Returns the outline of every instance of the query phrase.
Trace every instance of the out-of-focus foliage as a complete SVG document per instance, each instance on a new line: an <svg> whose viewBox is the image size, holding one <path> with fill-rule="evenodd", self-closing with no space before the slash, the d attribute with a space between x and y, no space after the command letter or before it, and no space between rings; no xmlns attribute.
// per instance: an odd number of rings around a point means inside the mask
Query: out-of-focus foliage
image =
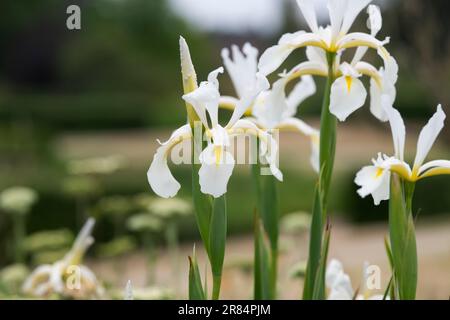
<svg viewBox="0 0 450 320"><path fill-rule="evenodd" d="M132 237L126 236L118 237L111 241L106 243L104 243L98 246L96 251L99 257L107 258L110 257L115 257L129 252L136 248L136 241Z"/></svg>
<svg viewBox="0 0 450 320"><path fill-rule="evenodd" d="M27 252L32 253L48 250L51 250L65 248L69 248L72 243L74 238L73 234L70 230L64 229L54 230L42 231L31 234L25 239L24 244L24 248Z"/></svg>
<svg viewBox="0 0 450 320"><path fill-rule="evenodd" d="M209 43L189 29L187 25L171 13L165 0L139 0L117 1L106 0L90 1L68 1L46 0L32 5L24 2L8 1L2 3L2 20L0 24L0 45L3 49L0 54L0 119L4 119L31 116L37 123L55 128L92 128L155 125L184 119L183 112L176 112L184 105L180 102L181 86L179 71L178 36L184 32L189 39L191 49L197 60L203 62L198 68L198 73L205 73L210 64ZM67 30L65 8L70 4L79 4L82 15L82 28L78 31Z"/></svg>
<svg viewBox="0 0 450 320"><path fill-rule="evenodd" d="M0 299L3 295L11 297L11 295L17 294L20 290L22 284L28 275L30 271L26 265L20 264L13 264L15 265L10 265L0 270Z"/></svg>

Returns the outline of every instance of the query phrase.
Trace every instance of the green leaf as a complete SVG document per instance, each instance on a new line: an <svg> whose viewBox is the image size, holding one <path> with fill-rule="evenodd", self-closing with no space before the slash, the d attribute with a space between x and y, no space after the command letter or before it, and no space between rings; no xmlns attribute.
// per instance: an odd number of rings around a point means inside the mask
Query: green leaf
<svg viewBox="0 0 450 320"><path fill-rule="evenodd" d="M204 290L203 289L202 283L199 270L195 252L195 247L194 245L193 256L189 258L189 299L192 300L206 300L206 295Z"/></svg>
<svg viewBox="0 0 450 320"><path fill-rule="evenodd" d="M209 231L209 255L213 277L213 299L217 299L219 295L225 250L227 227L227 215L226 196L225 195L214 199L213 209Z"/></svg>
<svg viewBox="0 0 450 320"><path fill-rule="evenodd" d="M327 218L327 214L328 198L334 164L336 144L337 118L329 111L331 89L334 79L333 72L330 72L327 78L324 93L321 112L320 135L320 173L315 193L314 200L310 233L309 253L303 293L303 299L307 300L312 299L315 291L320 293L322 288L324 288L324 277L316 275L319 268L320 258L322 250L323 225ZM327 53L327 60L331 71L335 59L336 53ZM320 282L316 284L316 279Z"/></svg>
<svg viewBox="0 0 450 320"><path fill-rule="evenodd" d="M329 191L334 164L335 157L336 143L337 119L329 110L330 101L331 87L334 81L334 76L331 72L327 79L324 94L321 112L320 133L320 175L319 184L321 199L322 209L325 213L326 211ZM330 55L328 58L330 61L330 70L332 67L335 55Z"/></svg>
<svg viewBox="0 0 450 320"><path fill-rule="evenodd" d="M388 256L388 260L392 271L394 270L394 264L393 260L392 251L390 246L389 241L387 237L384 238L384 243L387 256Z"/></svg>
<svg viewBox="0 0 450 320"><path fill-rule="evenodd" d="M309 254L305 278L303 294L303 300L309 300L313 298L313 294L316 275L319 266L322 244L323 222L322 212L320 202L319 188L316 186L312 216L311 226L310 231Z"/></svg>
<svg viewBox="0 0 450 320"><path fill-rule="evenodd" d="M276 291L277 274L278 266L278 249L279 227L279 210L278 197L277 182L275 177L271 175L261 175L260 167L259 163L252 166L252 173L255 189L257 201L257 207L258 221L260 220L263 227L264 234L268 239L269 244L266 245L267 252L270 256L271 265L269 267L270 289L270 295L271 299L275 299ZM257 234L255 233L255 261L257 261L256 254L259 250L256 250L257 242L261 242L257 239ZM260 278L255 275L255 285L259 285Z"/></svg>
<svg viewBox="0 0 450 320"><path fill-rule="evenodd" d="M212 206L212 200L210 196L202 193L200 188L198 172L200 168L200 164L196 163L199 155L203 147L196 144L193 140L192 145L193 150L192 155L192 196L194 205L196 221L205 249L209 253L209 232L211 216ZM198 131L202 134L201 127L196 126L194 130Z"/></svg>
<svg viewBox="0 0 450 320"><path fill-rule="evenodd" d="M401 300L411 300L415 299L417 283L417 253L416 244L414 223L411 211L407 209L406 201L411 199L405 200L404 193L404 188L400 178L397 174L392 174L391 179L389 209L389 224L390 238L395 274L396 286Z"/></svg>
<svg viewBox="0 0 450 320"><path fill-rule="evenodd" d="M262 180L262 195L261 216L263 224L269 240L271 248L276 251L278 246L279 226L279 208L278 201L277 182L275 176L269 175L271 176L261 176Z"/></svg>
<svg viewBox="0 0 450 320"><path fill-rule="evenodd" d="M396 300L396 296L395 275L394 264L391 247L390 246L389 241L387 237L385 237L384 240L385 248L388 258L391 269L392 274L384 295L383 300L385 300L389 292L390 292L390 299L392 300Z"/></svg>
<svg viewBox="0 0 450 320"><path fill-rule="evenodd" d="M325 300L325 276L327 264L327 260L329 248L330 239L331 231L331 227L327 225L327 228L324 234L322 253L320 258L319 265L316 275L315 283L313 293L312 300Z"/></svg>
<svg viewBox="0 0 450 320"><path fill-rule="evenodd" d="M274 299L275 294L271 279L270 247L268 237L264 230L263 224L256 211L255 210L254 219L254 260L254 300L263 300Z"/></svg>
<svg viewBox="0 0 450 320"><path fill-rule="evenodd" d="M384 293L383 298L382 300L386 300L388 296L389 292L391 292L391 296L390 298L391 300L395 300L395 299L393 295L392 296L393 290L394 275L393 272L390 278L389 282Z"/></svg>

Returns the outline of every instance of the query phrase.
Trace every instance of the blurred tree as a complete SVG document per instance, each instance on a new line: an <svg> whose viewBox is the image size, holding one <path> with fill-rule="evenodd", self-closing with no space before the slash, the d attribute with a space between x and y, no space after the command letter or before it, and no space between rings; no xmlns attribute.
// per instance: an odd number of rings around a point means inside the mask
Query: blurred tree
<svg viewBox="0 0 450 320"><path fill-rule="evenodd" d="M2 12L2 19L0 19L0 59L0 82L2 79L10 85L45 87L56 80L56 61L57 50L62 40L62 29L57 27L59 23L65 25L65 13L62 9L63 2L57 0L25 1L4 0L0 4L0 12Z"/></svg>
<svg viewBox="0 0 450 320"><path fill-rule="evenodd" d="M406 1L396 1L393 10L388 13L388 29L391 34L398 53L402 60L402 64L414 78L414 82L426 90L426 94L433 98L422 108L427 109L426 114L434 111L437 103L442 103L447 111L450 104L450 62L450 20L448 16L450 9L450 2L446 0L423 1L419 0L410 0ZM446 128L442 134L444 140L450 143L450 129ZM404 89L409 89L408 95L416 96L412 85Z"/></svg>
<svg viewBox="0 0 450 320"><path fill-rule="evenodd" d="M130 0L124 1L102 0L91 1L79 0L45 0L35 3L7 0L0 4L3 18L0 22L0 87L4 88L6 98L0 102L0 118L9 113L16 118L19 109L28 109L38 124L69 128L96 127L141 126L149 123L157 124L183 121L185 116L180 110L184 110L180 97L182 93L179 66L178 38L181 33L187 38L195 61L203 61L196 64L199 75L205 74L212 64L209 44L204 37L190 30L188 26L172 13L166 0ZM66 25L66 7L70 4L78 4L81 9L81 30L67 30Z"/></svg>
<svg viewBox="0 0 450 320"><path fill-rule="evenodd" d="M401 39L401 49L408 52L410 66L418 71L424 84L438 99L446 102L450 102L450 92L448 88L450 85L450 21L447 16L450 11L450 2L446 0L423 1L419 0L400 1L396 14L397 19L394 19L396 26L391 29L397 38Z"/></svg>

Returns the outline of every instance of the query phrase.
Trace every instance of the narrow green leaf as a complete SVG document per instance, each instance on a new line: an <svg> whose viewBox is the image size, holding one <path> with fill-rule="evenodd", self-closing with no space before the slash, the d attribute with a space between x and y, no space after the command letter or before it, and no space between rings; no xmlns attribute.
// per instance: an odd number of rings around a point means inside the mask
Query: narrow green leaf
<svg viewBox="0 0 450 320"><path fill-rule="evenodd" d="M322 291L314 287L324 288L324 277L317 277L317 271L319 267L320 257L322 250L323 224L327 217L328 198L334 164L336 144L337 118L329 111L331 88L334 81L333 67L336 53L327 53L327 60L330 70L325 87L321 112L320 135L320 172L314 198L310 236L309 251L307 268L303 293L303 299L308 300L313 298L314 291ZM318 279L321 283L316 283L316 279Z"/></svg>
<svg viewBox="0 0 450 320"><path fill-rule="evenodd" d="M252 171L253 179L257 201L257 213L258 213L264 228L264 233L268 238L270 244L269 251L271 258L270 273L272 298L275 298L277 278L278 262L278 249L279 227L279 214L280 216L278 197L277 182L275 177L270 175L266 176L261 175L259 163L252 166Z"/></svg>
<svg viewBox="0 0 450 320"><path fill-rule="evenodd" d="M214 200L213 209L209 231L209 257L210 259L213 277L213 298L217 299L220 291L220 281L222 273L225 250L227 227L227 215L226 196L224 195Z"/></svg>
<svg viewBox="0 0 450 320"><path fill-rule="evenodd" d="M403 185L400 178L397 174L392 174L391 179L389 210L389 225L392 256L394 265L396 286L401 300L408 300L415 299L416 288L417 284L417 255L415 233L414 223L412 215L410 211L408 212L405 198Z"/></svg>
<svg viewBox="0 0 450 320"><path fill-rule="evenodd" d="M328 75L324 93L321 112L320 133L320 170L321 168L319 183L322 209L325 213L326 211L329 191L334 164L336 144L337 118L330 112L329 107L330 103L331 87L334 81L334 75L332 71ZM328 53L327 57L331 71L332 70L335 58L335 54Z"/></svg>
<svg viewBox="0 0 450 320"><path fill-rule="evenodd" d="M392 288L394 280L394 274L393 272L390 278L389 282L384 293L383 298L382 300L386 300L390 291L392 294ZM390 299L395 301L394 296L391 295Z"/></svg>
<svg viewBox="0 0 450 320"><path fill-rule="evenodd" d="M312 300L325 300L325 276L327 264L327 260L329 248L330 239L331 231L331 227L328 225L325 231L324 235L322 253L320 258L319 265L316 275L315 283L313 291L313 295Z"/></svg>
<svg viewBox="0 0 450 320"><path fill-rule="evenodd" d="M384 301L386 298L388 293L390 292L390 299L392 300L396 300L396 287L395 282L396 284L395 275L394 264L391 247L390 246L389 241L387 237L385 237L384 240L385 248L388 259L390 265L391 271L392 274L388 285L385 293L383 299Z"/></svg>
<svg viewBox="0 0 450 320"><path fill-rule="evenodd" d="M309 300L313 298L314 285L316 277L316 271L318 270L321 252L322 243L323 223L322 210L321 210L319 190L318 186L316 186L312 216L311 226L310 230L309 253L305 278L303 294L303 300Z"/></svg>
<svg viewBox="0 0 450 320"><path fill-rule="evenodd" d="M199 162L196 160L202 149L202 144L198 145L194 140L192 143L192 195L194 206L197 225L206 251L209 252L209 230L211 217L212 205L212 201L210 196L202 193L200 189L199 178L198 172L200 168L200 164L195 162ZM196 126L194 130L201 132L195 135L202 134L202 129L200 125L200 127Z"/></svg>
<svg viewBox="0 0 450 320"><path fill-rule="evenodd" d="M392 270L394 269L394 265L393 260L392 253L388 238L386 236L384 239L384 243L386 252L391 269Z"/></svg>
<svg viewBox="0 0 450 320"><path fill-rule="evenodd" d="M261 216L264 227L269 239L271 248L276 251L278 247L279 227L279 208L278 201L277 182L275 176L261 176L262 180L262 197Z"/></svg>
<svg viewBox="0 0 450 320"><path fill-rule="evenodd" d="M189 299L192 300L206 300L206 295L204 290L203 289L202 283L199 270L195 252L195 245L194 248L192 257L188 257L189 259Z"/></svg>

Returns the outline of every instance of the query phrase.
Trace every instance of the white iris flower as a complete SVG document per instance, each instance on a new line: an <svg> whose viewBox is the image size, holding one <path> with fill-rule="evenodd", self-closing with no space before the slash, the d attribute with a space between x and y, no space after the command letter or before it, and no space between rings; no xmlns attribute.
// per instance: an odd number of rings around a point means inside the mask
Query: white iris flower
<svg viewBox="0 0 450 320"><path fill-rule="evenodd" d="M380 153L377 158L372 160L373 164L362 168L357 174L354 182L359 186L358 193L361 197L365 197L371 194L377 206L382 200L389 200L390 173L394 172L398 174L407 181L414 182L426 177L444 174L450 174L450 161L446 160L435 160L423 164L430 150L441 130L443 129L446 116L442 109L441 105L438 105L435 113L421 131L419 136L414 164L412 169L404 160L405 132L405 126L402 118L399 112L393 108L388 97L383 96L382 101L384 109L388 116L391 128L394 145L395 156L391 157Z"/></svg>
<svg viewBox="0 0 450 320"><path fill-rule="evenodd" d="M199 181L202 192L217 198L226 193L227 185L235 164L234 158L230 151L231 139L239 135L254 135L260 138L260 152L269 165L272 173L277 179L282 180L282 175L276 164L278 148L274 139L266 132L260 129L252 122L241 118L245 112L254 102L258 94L269 87L266 77L258 73L253 74L254 79L243 79L240 94L240 98L233 101L235 105L233 113L227 124L223 127L219 122L218 115L220 99L218 76L224 69L220 67L210 73L207 80L200 83L199 87L190 93L183 95L183 99L192 106L205 129L208 140L205 148L200 154L199 159L201 166L199 173ZM174 132L167 142L161 144L156 153L147 174L150 185L155 193L162 197L174 197L181 186L171 173L167 163L167 158L174 146L185 140L192 140L192 131L190 125L186 124ZM183 75L190 74L194 72L186 42L181 37L180 42Z"/></svg>
<svg viewBox="0 0 450 320"><path fill-rule="evenodd" d="M344 121L349 115L364 105L367 95L366 89L359 78L364 75L370 77L370 92L371 98L370 109L374 116L383 121L387 121L387 117L381 106L381 95L388 95L393 103L396 95L395 84L397 80L398 67L396 61L383 46L390 40L379 41L375 37L382 27L382 19L379 7L370 4L367 9L370 34L358 32L348 33L350 28L358 14L369 4L371 0L329 0L328 5L330 20L330 25L323 27L318 26L313 0L296 0L312 32L301 31L291 34L286 34L281 37L278 44L266 50L259 61L259 71L266 75L276 70L291 53L295 48L306 47L308 61L302 63L292 69L290 79L308 74L328 77L330 73L335 79L332 85L330 99L330 112L336 116L340 121ZM384 66L378 69L366 62L361 61L368 48L375 49L384 62ZM341 55L347 48L357 48L351 62L341 62ZM336 53L333 65L330 71L327 53Z"/></svg>
<svg viewBox="0 0 450 320"><path fill-rule="evenodd" d="M313 95L316 91L316 87L312 77L309 75L303 76L287 96L285 92L286 86L291 79L288 74L282 74L280 79L273 83L272 88L261 92L257 97L246 113L251 116L248 119L264 130L284 129L295 130L311 138L312 149L311 162L314 169L318 172L319 168L319 131L310 126L303 121L295 117L298 107L304 100ZM231 79L238 97L242 97L242 94L250 87L254 86L258 75L257 66L258 50L246 42L242 49L242 53L236 45L231 47L232 59L230 56L230 51L226 48L222 50L222 55L224 64ZM232 109L237 105L238 99L230 96L222 96L220 100L220 106Z"/></svg>

